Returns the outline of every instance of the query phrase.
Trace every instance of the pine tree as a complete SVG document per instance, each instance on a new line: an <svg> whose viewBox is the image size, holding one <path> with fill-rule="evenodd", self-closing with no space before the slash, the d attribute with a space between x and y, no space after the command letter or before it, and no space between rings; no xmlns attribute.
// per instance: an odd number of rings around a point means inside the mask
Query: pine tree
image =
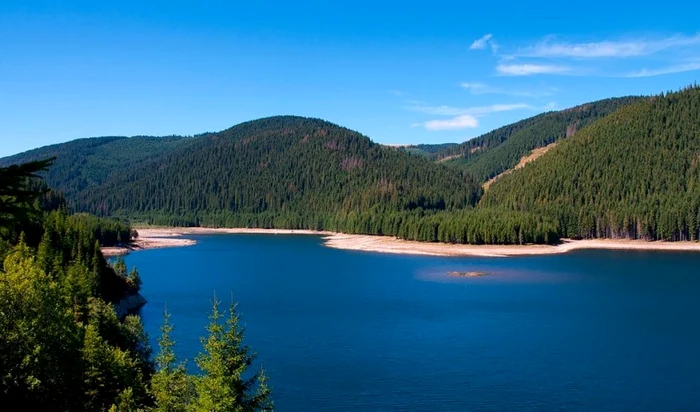
<svg viewBox="0 0 700 412"><path fill-rule="evenodd" d="M183 412L187 410L191 401L194 397L192 383L190 378L187 374L185 368L184 363L178 363L173 348L175 344L171 337L172 332L174 328L170 323L170 315L166 310L164 313L164 322L160 329L162 334L158 340L159 352L155 359L157 371L153 376L151 383L151 388L156 404L154 410L160 412Z"/></svg>
<svg viewBox="0 0 700 412"><path fill-rule="evenodd" d="M222 323L222 318L226 315L219 310L220 303L214 295L210 323L207 328L209 334L206 338L202 338L203 351L196 359L198 367L204 374L196 380L197 398L194 410L199 411L232 411L243 412L272 410L273 404L271 399L266 377L262 369L248 378L244 376L256 357L243 342L244 329L239 324L239 317L235 310L235 304L230 306L228 317L226 321Z"/></svg>

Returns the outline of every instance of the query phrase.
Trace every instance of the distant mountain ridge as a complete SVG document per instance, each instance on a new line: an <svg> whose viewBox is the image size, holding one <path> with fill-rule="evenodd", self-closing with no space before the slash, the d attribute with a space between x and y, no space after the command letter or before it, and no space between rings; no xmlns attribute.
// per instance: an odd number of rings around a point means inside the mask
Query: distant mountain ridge
<svg viewBox="0 0 700 412"><path fill-rule="evenodd" d="M561 237L621 237L675 240L698 239L700 227L699 133L698 87L691 87L679 92L650 97L624 97L599 101L556 112L544 113L498 129L459 145L452 144L393 147L377 144L359 133L319 119L290 116L278 116L245 122L223 131L191 137L112 137L85 139L45 147L0 160L0 165L57 156L56 164L46 175L49 185L63 192L75 210L161 225L250 227L308 229L397 236L406 239L460 243L554 243ZM488 193L481 185L488 181Z"/></svg>

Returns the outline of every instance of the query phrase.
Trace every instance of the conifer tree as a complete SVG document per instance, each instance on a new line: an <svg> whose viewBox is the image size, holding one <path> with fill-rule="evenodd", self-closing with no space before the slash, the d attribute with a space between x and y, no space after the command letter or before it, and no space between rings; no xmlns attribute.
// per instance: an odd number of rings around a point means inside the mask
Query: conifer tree
<svg viewBox="0 0 700 412"><path fill-rule="evenodd" d="M218 299L214 296L212 303L212 312L210 316L210 322L207 327L208 337L202 338L203 352L196 358L197 364L203 375L196 380L197 398L194 410L199 411L238 411L243 412L272 410L273 405L266 379L263 369L247 378L246 373L256 356L243 341L244 328L239 325L239 317L235 310L235 305L231 304L226 322L221 322L226 313L220 312Z"/></svg>
<svg viewBox="0 0 700 412"><path fill-rule="evenodd" d="M175 343L172 339L171 335L174 328L170 323L170 315L166 310L164 313L164 322L160 329L161 335L158 340L159 352L155 358L155 363L157 370L152 379L151 384L151 391L155 400L155 406L154 411L163 412L183 412L187 410L194 395L194 390L191 379L187 374L185 368L184 363L178 363L173 347Z"/></svg>

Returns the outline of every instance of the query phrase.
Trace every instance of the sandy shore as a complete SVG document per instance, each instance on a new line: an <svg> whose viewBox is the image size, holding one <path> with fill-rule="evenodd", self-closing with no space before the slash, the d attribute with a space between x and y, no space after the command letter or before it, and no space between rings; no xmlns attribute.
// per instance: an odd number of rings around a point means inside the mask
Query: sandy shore
<svg viewBox="0 0 700 412"><path fill-rule="evenodd" d="M324 236L335 235L331 232L304 230L262 229L230 228L209 228L193 227L191 228L135 228L140 236L128 247L104 247L101 249L104 256L109 257L118 256L122 256L134 251L163 248L190 246L196 244L196 240L184 238L187 235L216 234L289 234L312 235L322 235Z"/></svg>
<svg viewBox="0 0 700 412"><path fill-rule="evenodd" d="M586 240L566 240L557 246L543 245L459 245L408 241L386 236L354 235L307 230L261 229L232 228L228 229L203 228L137 228L139 236L131 248L103 248L103 255L110 256L122 255L137 250L158 248L187 246L195 244L194 240L186 238L186 235L213 234L255 234L314 235L323 236L324 246L338 249L413 255L446 256L472 256L495 257L559 254L581 249L653 250L664 251L691 251L700 252L700 242L650 242L638 240L610 239Z"/></svg>
<svg viewBox="0 0 700 412"><path fill-rule="evenodd" d="M611 239L589 240L565 240L559 245L554 246L548 245L459 245L408 241L387 237L360 235L345 235L337 234L325 238L324 242L326 246L340 249L402 254L441 256L471 256L496 257L542 255L565 253L573 250L586 249L648 250L685 251L693 251L700 252L700 242L650 242L637 240Z"/></svg>
<svg viewBox="0 0 700 412"><path fill-rule="evenodd" d="M105 257L122 256L134 251L152 249L190 246L196 244L195 240L180 237L183 236L174 232L170 233L156 231L144 233L139 229L139 238L133 241L131 245L127 247L104 247L100 249Z"/></svg>

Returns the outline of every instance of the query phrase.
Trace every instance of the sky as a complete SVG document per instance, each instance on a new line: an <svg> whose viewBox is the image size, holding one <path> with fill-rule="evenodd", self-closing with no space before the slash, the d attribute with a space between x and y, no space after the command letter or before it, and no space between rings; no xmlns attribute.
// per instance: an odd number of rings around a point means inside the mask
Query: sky
<svg viewBox="0 0 700 412"><path fill-rule="evenodd" d="M82 137L136 135L191 135L222 130L247 120L285 114L322 118L360 132L383 144L462 142L503 125L541 113L614 96L658 94L695 83L700 76L700 2L666 1L651 7L640 1L535 2L521 1L468 2L464 1L397 2L369 1L132 1L61 1L3 0L0 4L0 157Z"/></svg>

